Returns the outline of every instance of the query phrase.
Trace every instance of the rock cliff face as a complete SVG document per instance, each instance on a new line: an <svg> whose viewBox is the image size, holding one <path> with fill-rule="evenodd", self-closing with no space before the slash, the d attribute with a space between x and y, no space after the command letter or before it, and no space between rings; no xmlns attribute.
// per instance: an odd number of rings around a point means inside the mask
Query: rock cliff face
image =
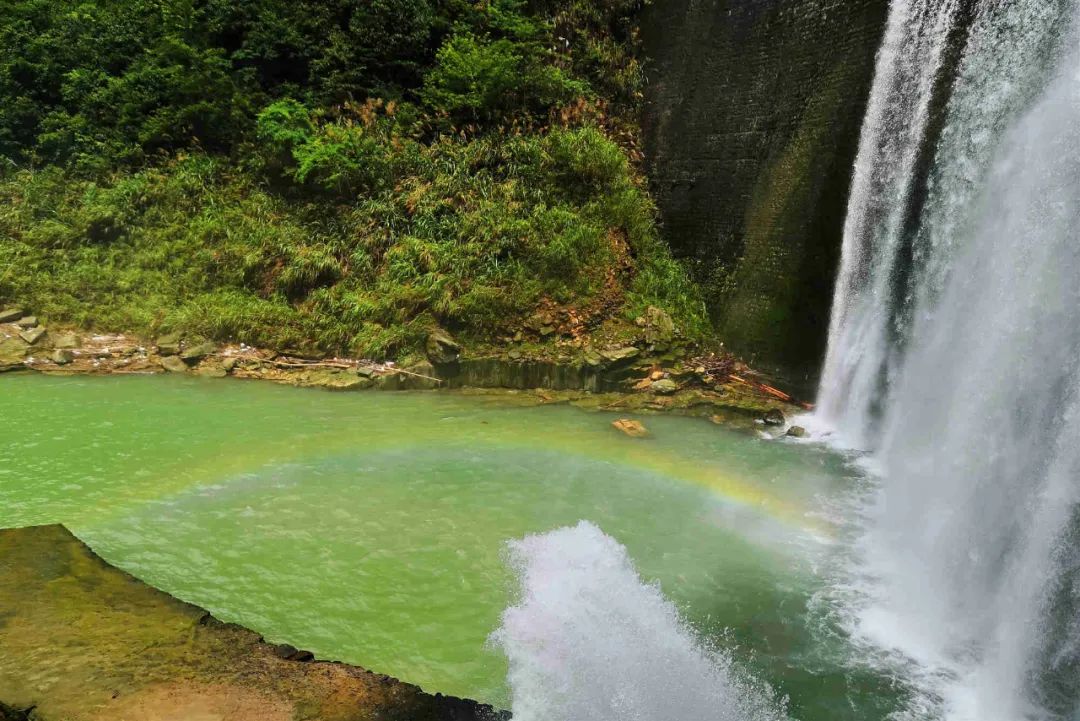
<svg viewBox="0 0 1080 721"><path fill-rule="evenodd" d="M655 0L644 10L642 32L649 85L644 125L648 173L661 211L666 238L678 256L690 260L697 278L706 284L712 311L727 345L759 365L812 375L823 355L849 185L878 48L886 23L888 0Z"/></svg>

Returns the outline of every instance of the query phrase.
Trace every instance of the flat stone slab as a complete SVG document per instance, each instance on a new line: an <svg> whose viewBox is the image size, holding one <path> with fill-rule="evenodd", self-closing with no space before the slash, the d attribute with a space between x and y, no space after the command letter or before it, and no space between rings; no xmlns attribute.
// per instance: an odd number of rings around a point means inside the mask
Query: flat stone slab
<svg viewBox="0 0 1080 721"><path fill-rule="evenodd" d="M204 721L463 721L505 719L509 716L470 701L425 694L417 687L344 664L283 659L279 647L264 643L256 633L235 625L220 623L204 610L178 600L107 564L61 525L0 531L0 703L17 710L34 708L34 721L176 721L180 719Z"/></svg>

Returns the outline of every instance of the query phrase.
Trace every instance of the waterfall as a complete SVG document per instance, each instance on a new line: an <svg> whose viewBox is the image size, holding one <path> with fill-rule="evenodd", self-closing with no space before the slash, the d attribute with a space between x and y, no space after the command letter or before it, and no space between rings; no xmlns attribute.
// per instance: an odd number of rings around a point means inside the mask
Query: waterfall
<svg viewBox="0 0 1080 721"><path fill-rule="evenodd" d="M864 594L851 610L853 634L917 663L931 717L960 721L1009 721L1080 718L1080 45L1079 0L981 0L966 15L950 0L894 0L857 162L820 400L820 415L846 442L873 453L879 477L867 501L855 555ZM942 62L958 37L963 42L956 64ZM943 112L940 131L930 135L935 102Z"/></svg>
<svg viewBox="0 0 1080 721"><path fill-rule="evenodd" d="M922 140L928 121L934 81L940 69L946 43L956 15L956 0L902 0L894 1L878 62L867 115L863 126L845 227L841 266L836 289L819 411L829 421L843 420L855 443L862 441L892 350L888 341L892 305L890 298L901 249L903 223Z"/></svg>
<svg viewBox="0 0 1080 721"><path fill-rule="evenodd" d="M729 657L702 644L681 620L676 610L656 586L641 581L624 547L589 522L512 542L509 555L521 581L521 600L504 613L502 624L491 639L508 657L514 721L657 721L664 718L685 721L781 721L786 716L768 688L737 669Z"/></svg>

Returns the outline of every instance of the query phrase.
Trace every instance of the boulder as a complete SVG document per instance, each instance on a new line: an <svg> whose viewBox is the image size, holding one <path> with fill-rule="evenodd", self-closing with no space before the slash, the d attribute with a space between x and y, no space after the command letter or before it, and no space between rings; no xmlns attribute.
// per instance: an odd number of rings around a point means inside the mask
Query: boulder
<svg viewBox="0 0 1080 721"><path fill-rule="evenodd" d="M661 395L671 395L677 392L679 388L678 384L674 380L668 379L662 379L651 382L650 386L650 390L654 393Z"/></svg>
<svg viewBox="0 0 1080 721"><path fill-rule="evenodd" d="M0 323L9 323L17 321L25 315L24 310L17 308L7 308L0 311Z"/></svg>
<svg viewBox="0 0 1080 721"><path fill-rule="evenodd" d="M185 348L179 353L179 357L183 360L189 362L195 362L200 360L215 353L218 347L213 343L208 341L202 341L189 346Z"/></svg>
<svg viewBox="0 0 1080 721"><path fill-rule="evenodd" d="M783 426L787 422L783 412L778 409L774 408L765 412L761 418L764 424L768 426Z"/></svg>
<svg viewBox="0 0 1080 721"><path fill-rule="evenodd" d="M632 346L625 346L617 349L600 351L600 355L607 361L613 363L617 363L632 360L640 355L640 350Z"/></svg>
<svg viewBox="0 0 1080 721"><path fill-rule="evenodd" d="M376 374L376 370L374 366L370 365L362 365L357 368L357 375L363 378L372 379Z"/></svg>
<svg viewBox="0 0 1080 721"><path fill-rule="evenodd" d="M68 365L74 361L74 354L71 349L59 348L52 353L51 358L52 362L58 365Z"/></svg>
<svg viewBox="0 0 1080 721"><path fill-rule="evenodd" d="M72 332L62 332L64 333L55 334L53 338L53 347L59 349L73 349L78 348L80 344L80 340L76 334Z"/></svg>
<svg viewBox="0 0 1080 721"><path fill-rule="evenodd" d="M803 427L795 425L789 428L786 434L787 436L797 438L803 438L807 436L807 430Z"/></svg>
<svg viewBox="0 0 1080 721"><path fill-rule="evenodd" d="M437 364L447 364L456 362L461 354L462 348L448 332L440 328L436 328L429 333L425 349L430 362Z"/></svg>
<svg viewBox="0 0 1080 721"><path fill-rule="evenodd" d="M0 370L4 370L14 368L22 365L30 347L23 340L16 338L8 338L6 339L0 339Z"/></svg>
<svg viewBox="0 0 1080 721"><path fill-rule="evenodd" d="M167 356L178 355L180 351L180 347L182 336L178 333L172 333L159 337L156 342L156 346L159 354L163 356Z"/></svg>
<svg viewBox="0 0 1080 721"><path fill-rule="evenodd" d="M46 329L42 326L34 326L20 332L19 335L27 344L34 345L46 335Z"/></svg>
<svg viewBox="0 0 1080 721"><path fill-rule="evenodd" d="M238 362L238 359L234 357L227 357L222 360L221 368L227 373L231 373L236 367Z"/></svg>
<svg viewBox="0 0 1080 721"><path fill-rule="evenodd" d="M161 358L159 362L162 368L168 372L173 373L184 373L188 371L188 365L176 355L168 355Z"/></svg>
<svg viewBox="0 0 1080 721"><path fill-rule="evenodd" d="M666 344L675 338L675 325L668 313L657 307L650 306L647 310L645 317L645 337L647 342L651 344Z"/></svg>
<svg viewBox="0 0 1080 721"><path fill-rule="evenodd" d="M437 388L441 385L437 377L435 366L428 362L420 362L409 366L403 370L407 372L401 374L401 383L402 387L412 390L432 390Z"/></svg>
<svg viewBox="0 0 1080 721"><path fill-rule="evenodd" d="M642 438L647 437L649 433L645 426L641 422L630 419L620 419L612 422L612 426L616 429L628 436L636 438Z"/></svg>
<svg viewBox="0 0 1080 721"><path fill-rule="evenodd" d="M16 323L20 328L27 329L33 328L39 325L39 322L36 316L25 316L16 321Z"/></svg>

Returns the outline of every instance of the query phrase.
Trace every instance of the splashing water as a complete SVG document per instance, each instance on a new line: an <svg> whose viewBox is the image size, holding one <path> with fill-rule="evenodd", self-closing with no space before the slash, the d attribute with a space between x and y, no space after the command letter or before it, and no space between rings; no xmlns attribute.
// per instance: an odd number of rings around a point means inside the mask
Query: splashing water
<svg viewBox="0 0 1080 721"><path fill-rule="evenodd" d="M927 193L914 227L849 223L821 397L825 419L859 447L874 451L881 478L866 502L854 574L864 585L861 600L851 605L851 629L857 637L916 662L924 703L904 718L943 718L952 721L1043 721L1080 718L1080 274L1080 4L1075 0L988 1L976 3L939 138L921 151L933 154ZM873 137L891 133L871 112L856 175L890 176L898 187L916 183L915 170ZM911 213L908 196L853 194L850 218ZM920 106L879 78L874 92L891 94L870 104L906 108L910 128L920 126ZM942 71L933 54L907 40L907 51L934 75ZM877 72L888 76L902 55L886 46ZM892 22L913 23L910 8L921 3L897 1ZM945 14L950 2L925 3Z"/></svg>
<svg viewBox="0 0 1080 721"><path fill-rule="evenodd" d="M507 609L491 641L507 655L515 721L655 721L668 718L683 721L779 721L787 717L769 689L736 668L729 657L701 644L657 586L644 583L637 573L624 547L589 522L526 538L510 544L510 560L520 576L522 597L518 604Z"/></svg>

